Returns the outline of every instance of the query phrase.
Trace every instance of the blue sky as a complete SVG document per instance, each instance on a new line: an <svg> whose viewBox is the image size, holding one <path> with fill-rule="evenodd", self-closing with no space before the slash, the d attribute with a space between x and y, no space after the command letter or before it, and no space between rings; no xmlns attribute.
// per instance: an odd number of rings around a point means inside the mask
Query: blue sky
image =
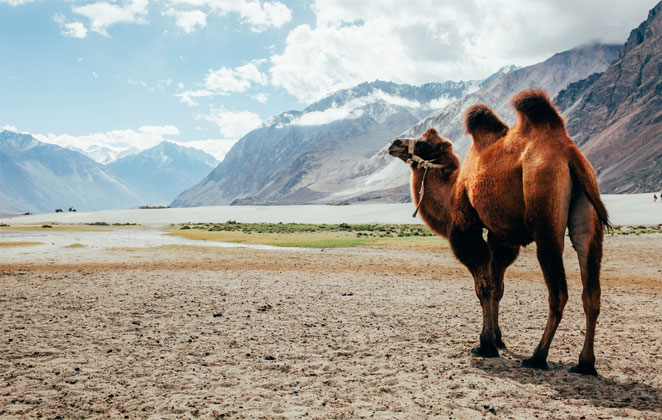
<svg viewBox="0 0 662 420"><path fill-rule="evenodd" d="M287 1L225 0L0 0L0 125L35 134L41 139L68 146L103 144L117 148L145 148L165 138L197 145L221 155L235 140L270 117L290 109L298 109L332 91L375 79L414 84L436 81L482 79L506 64L528 65L556 53L592 41L623 43L631 29L644 20L656 1L638 0L627 2L582 1L468 0L437 1L309 0Z"/></svg>

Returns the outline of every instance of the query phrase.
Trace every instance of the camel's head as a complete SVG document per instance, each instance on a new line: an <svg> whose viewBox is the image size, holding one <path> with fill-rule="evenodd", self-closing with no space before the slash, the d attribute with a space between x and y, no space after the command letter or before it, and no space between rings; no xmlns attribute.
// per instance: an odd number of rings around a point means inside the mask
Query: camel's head
<svg viewBox="0 0 662 420"><path fill-rule="evenodd" d="M420 159L434 163L447 161L449 157L453 155L452 148L452 143L440 136L434 128L430 128L418 139L404 139L400 138L393 141L388 150L390 155L409 163L413 156L418 156Z"/></svg>

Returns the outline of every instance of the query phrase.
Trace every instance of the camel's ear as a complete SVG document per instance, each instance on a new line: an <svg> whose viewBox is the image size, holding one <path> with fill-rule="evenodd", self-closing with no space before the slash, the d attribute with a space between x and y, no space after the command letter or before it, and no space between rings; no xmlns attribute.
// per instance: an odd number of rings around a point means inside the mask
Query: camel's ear
<svg viewBox="0 0 662 420"><path fill-rule="evenodd" d="M482 143L484 141L498 139L506 134L508 130L508 126L488 107L484 105L474 105L468 109L465 115L465 125L468 133L474 138L474 142Z"/></svg>

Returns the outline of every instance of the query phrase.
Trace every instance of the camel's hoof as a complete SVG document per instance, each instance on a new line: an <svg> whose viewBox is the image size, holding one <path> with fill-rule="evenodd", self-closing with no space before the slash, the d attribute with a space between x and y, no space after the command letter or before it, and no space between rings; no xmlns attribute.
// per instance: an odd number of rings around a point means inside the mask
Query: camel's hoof
<svg viewBox="0 0 662 420"><path fill-rule="evenodd" d="M570 368L569 371L571 373L575 373L585 375L597 376L598 375L594 365L586 364L582 364L580 363Z"/></svg>
<svg viewBox="0 0 662 420"><path fill-rule="evenodd" d="M471 352L474 355L488 358L492 358L499 357L499 353L496 347L479 346L472 349Z"/></svg>
<svg viewBox="0 0 662 420"><path fill-rule="evenodd" d="M546 361L546 360L538 358L534 356L529 358L522 360L521 365L522 367L529 368L545 370L548 369L548 365Z"/></svg>
<svg viewBox="0 0 662 420"><path fill-rule="evenodd" d="M497 338L496 341L496 347L499 349L505 349L506 347L505 343L503 342L501 338Z"/></svg>

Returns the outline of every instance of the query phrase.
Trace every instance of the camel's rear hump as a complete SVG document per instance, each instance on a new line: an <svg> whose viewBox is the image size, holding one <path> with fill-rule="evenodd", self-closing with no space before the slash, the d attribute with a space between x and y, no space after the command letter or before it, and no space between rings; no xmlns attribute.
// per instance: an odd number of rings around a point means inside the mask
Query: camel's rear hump
<svg viewBox="0 0 662 420"><path fill-rule="evenodd" d="M467 132L473 137L475 144L484 146L491 143L506 135L509 128L487 105L472 105L467 111L465 115L465 124Z"/></svg>
<svg viewBox="0 0 662 420"><path fill-rule="evenodd" d="M562 118L545 91L541 89L530 89L518 93L511 101L512 106L514 107L524 128L531 128L535 127L548 128L564 128L564 122Z"/></svg>

